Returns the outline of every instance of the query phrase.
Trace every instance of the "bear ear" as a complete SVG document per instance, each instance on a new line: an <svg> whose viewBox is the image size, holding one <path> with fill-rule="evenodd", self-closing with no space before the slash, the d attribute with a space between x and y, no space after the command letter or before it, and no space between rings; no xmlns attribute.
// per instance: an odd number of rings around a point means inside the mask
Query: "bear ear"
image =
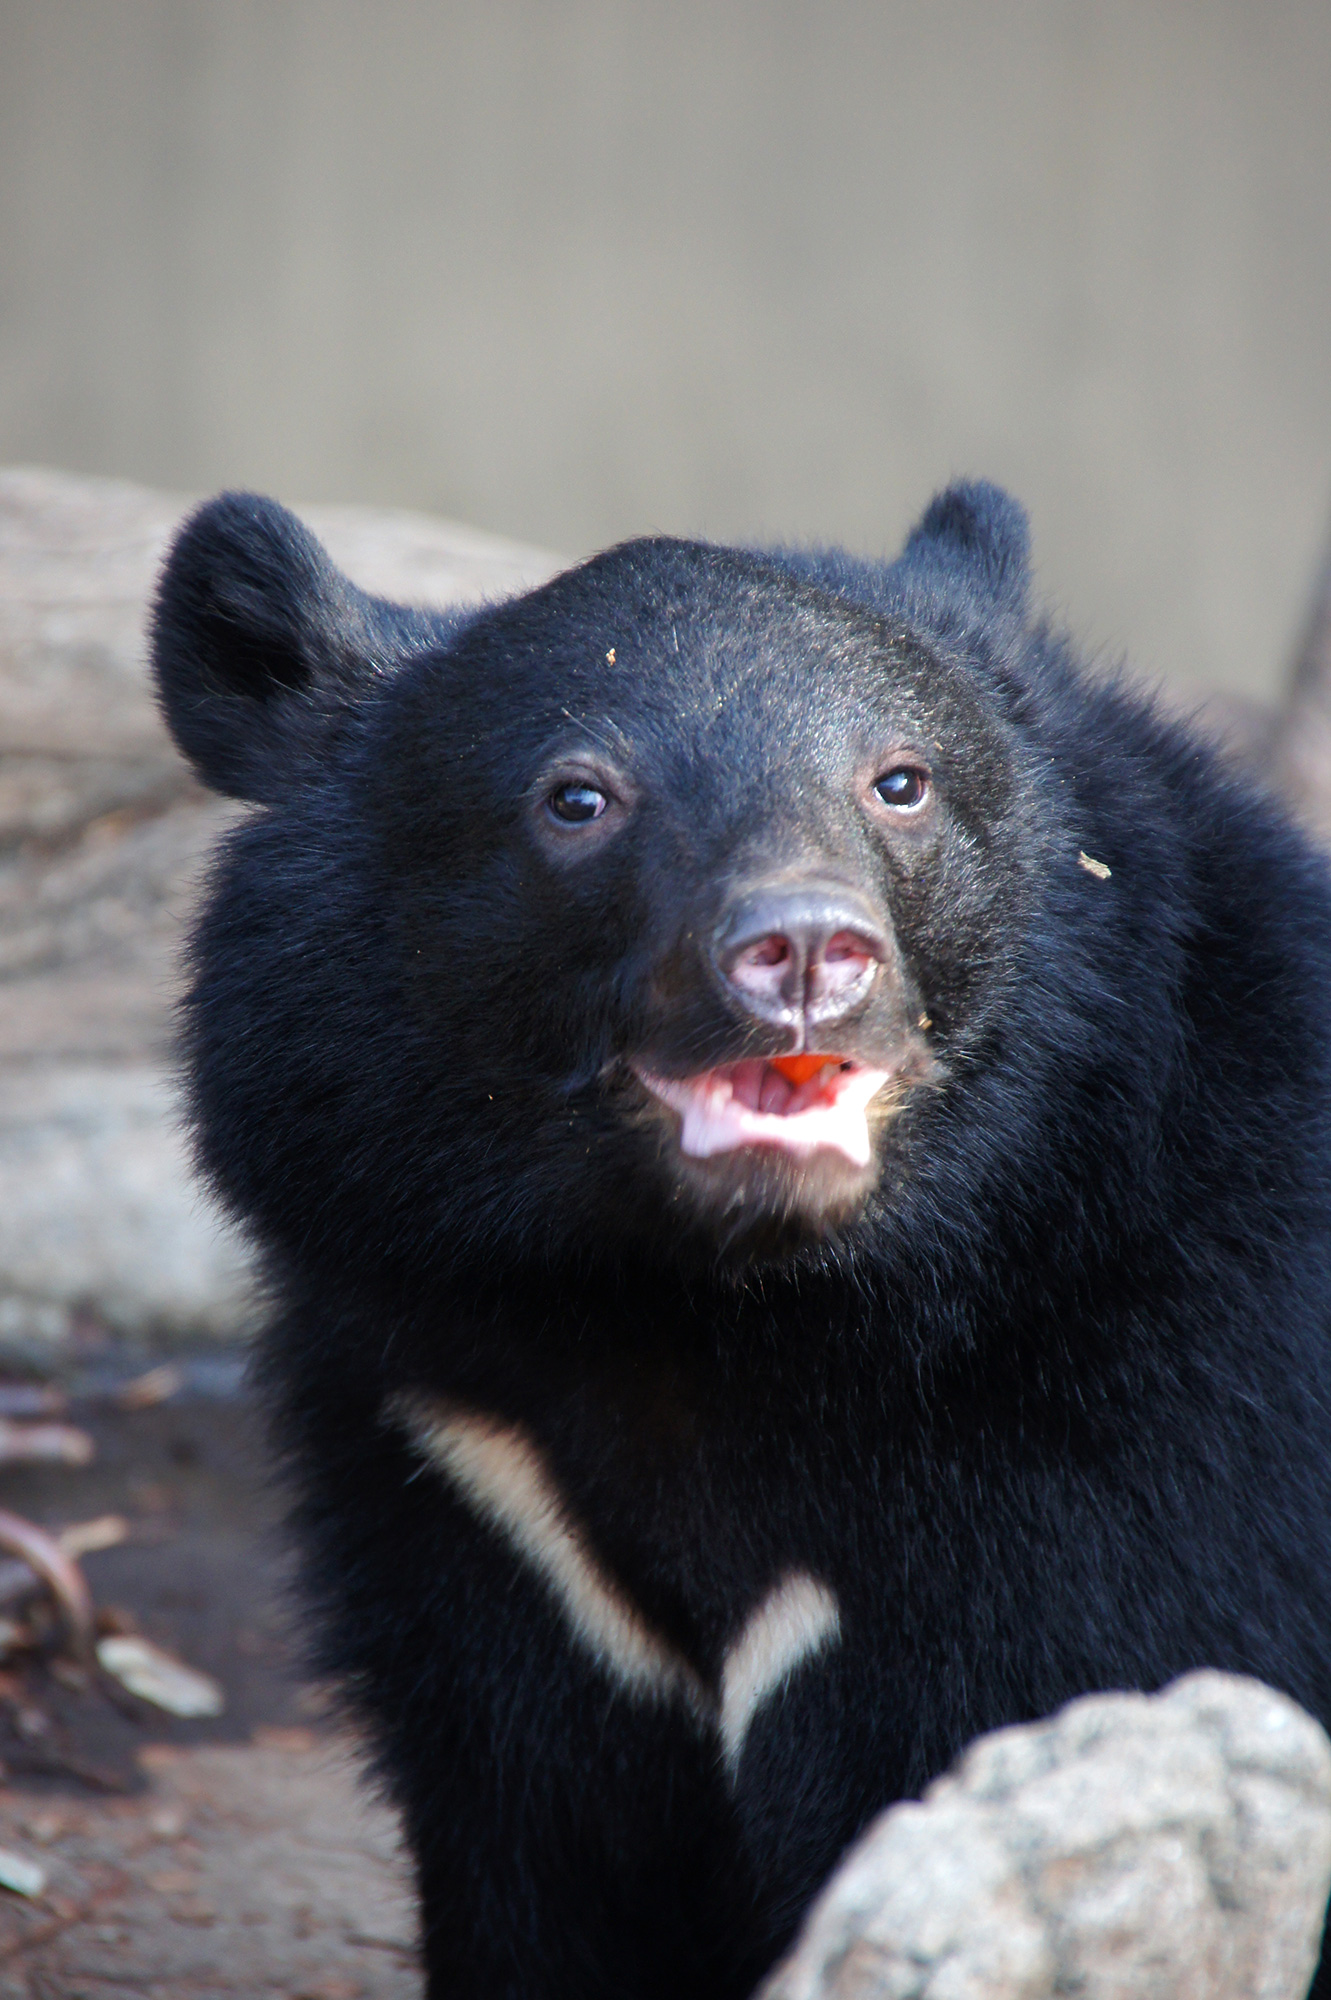
<svg viewBox="0 0 1331 2000"><path fill-rule="evenodd" d="M985 481L954 483L934 498L906 542L903 559L929 554L951 566L959 566L987 594L1018 614L1024 609L1029 581L1030 536L1026 511L1002 489Z"/></svg>
<svg viewBox="0 0 1331 2000"><path fill-rule="evenodd" d="M376 629L372 603L335 568L318 542L293 515L269 499L233 492L208 503L189 519L174 544L162 574L152 625L152 653L159 700L171 733L204 782L219 791L248 800L274 799L322 719L351 705L372 674Z"/></svg>

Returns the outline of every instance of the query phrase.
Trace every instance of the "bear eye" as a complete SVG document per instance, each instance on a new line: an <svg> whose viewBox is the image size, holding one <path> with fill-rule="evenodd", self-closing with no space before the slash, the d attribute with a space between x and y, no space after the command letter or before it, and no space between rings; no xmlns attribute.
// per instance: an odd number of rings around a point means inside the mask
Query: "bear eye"
<svg viewBox="0 0 1331 2000"><path fill-rule="evenodd" d="M579 782L568 782L557 787L548 799L549 810L561 821L571 824L581 824L597 819L605 812L608 802L605 794L594 786Z"/></svg>
<svg viewBox="0 0 1331 2000"><path fill-rule="evenodd" d="M900 766L887 771L875 782L874 791L884 804L895 808L912 809L922 805L927 794L929 781L926 773L914 767Z"/></svg>

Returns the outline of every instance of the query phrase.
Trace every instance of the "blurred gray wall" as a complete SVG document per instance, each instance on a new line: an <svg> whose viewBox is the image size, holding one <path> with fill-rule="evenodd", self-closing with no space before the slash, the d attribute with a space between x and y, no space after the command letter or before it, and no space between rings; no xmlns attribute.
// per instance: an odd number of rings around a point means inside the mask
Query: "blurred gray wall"
<svg viewBox="0 0 1331 2000"><path fill-rule="evenodd" d="M892 546L934 486L959 470L997 475L1030 502L1044 587L1084 635L1156 672L1259 693L1272 690L1290 649L1331 515L1331 3L1327 0L774 0L11 0L0 0L0 460L42 462L196 490L242 481L284 496L412 503L573 553L640 529L842 540L870 552Z"/></svg>

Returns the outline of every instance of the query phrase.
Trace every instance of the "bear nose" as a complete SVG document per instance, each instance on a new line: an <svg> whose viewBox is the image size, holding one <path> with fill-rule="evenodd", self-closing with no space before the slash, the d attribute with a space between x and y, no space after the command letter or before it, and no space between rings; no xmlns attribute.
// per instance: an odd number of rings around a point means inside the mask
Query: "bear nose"
<svg viewBox="0 0 1331 2000"><path fill-rule="evenodd" d="M732 995L757 1019L785 1026L802 1017L807 1029L839 1021L865 998L890 950L884 927L867 902L840 885L815 883L761 887L744 895L731 908L718 929L714 945L716 965Z"/></svg>

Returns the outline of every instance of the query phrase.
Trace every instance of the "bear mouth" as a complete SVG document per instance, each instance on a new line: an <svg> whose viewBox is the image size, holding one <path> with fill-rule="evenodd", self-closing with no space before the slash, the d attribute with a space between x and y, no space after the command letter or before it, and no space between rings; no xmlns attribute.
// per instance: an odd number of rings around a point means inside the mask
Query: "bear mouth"
<svg viewBox="0 0 1331 2000"><path fill-rule="evenodd" d="M745 1059L682 1078L663 1078L635 1062L634 1071L652 1096L680 1117L679 1148L686 1157L704 1159L749 1148L768 1148L802 1162L823 1151L839 1153L857 1170L869 1167L873 1154L867 1111L872 1100L890 1080L893 1073L834 1053L789 1057Z"/></svg>

